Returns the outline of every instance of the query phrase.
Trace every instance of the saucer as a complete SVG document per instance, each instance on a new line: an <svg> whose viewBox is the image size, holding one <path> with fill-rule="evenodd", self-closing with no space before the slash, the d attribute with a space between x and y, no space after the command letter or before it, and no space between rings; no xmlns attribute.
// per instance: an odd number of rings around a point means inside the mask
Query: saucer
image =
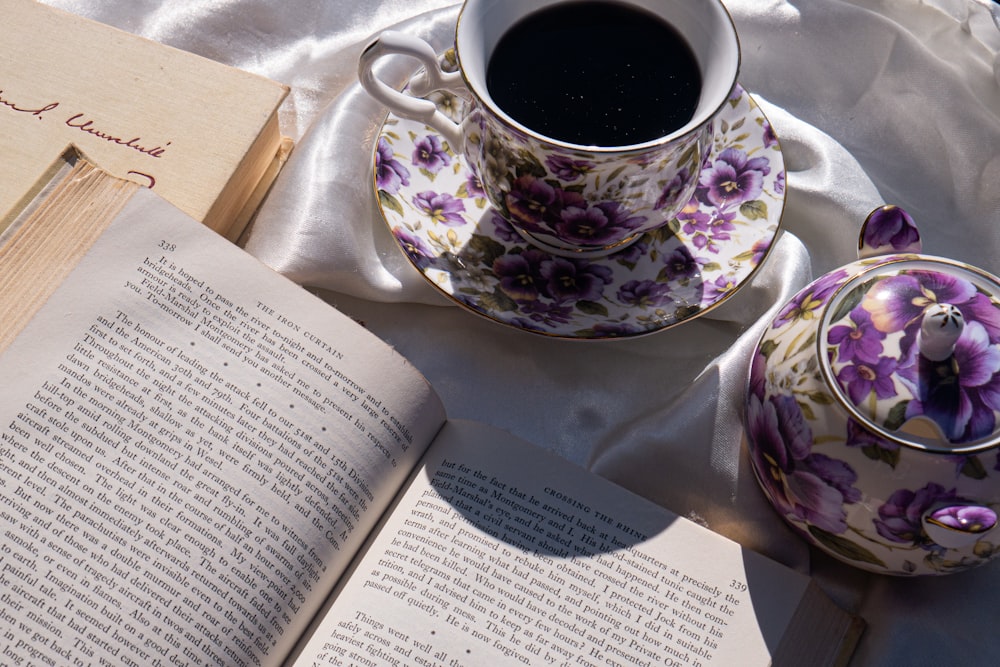
<svg viewBox="0 0 1000 667"><path fill-rule="evenodd" d="M779 143L767 119L749 94L739 86L716 120L719 126L714 145L702 168L699 187L688 205L673 221L614 254L589 259L557 257L529 244L488 204L475 176L436 131L420 123L389 115L381 128L374 157L375 188L380 211L402 251L418 271L444 295L474 313L526 332L567 339L618 339L654 333L702 315L732 296L749 280L768 253L777 234L784 205L785 171Z"/></svg>

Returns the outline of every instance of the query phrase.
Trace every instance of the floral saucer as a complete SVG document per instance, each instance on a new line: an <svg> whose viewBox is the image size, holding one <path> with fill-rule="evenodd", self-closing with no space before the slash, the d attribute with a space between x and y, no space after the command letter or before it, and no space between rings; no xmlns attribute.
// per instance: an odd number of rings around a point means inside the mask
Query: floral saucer
<svg viewBox="0 0 1000 667"><path fill-rule="evenodd" d="M374 157L375 186L381 213L405 255L427 280L449 298L477 314L532 333L571 339L614 339L650 334L697 317L723 302L748 281L767 254L777 234L784 204L785 170L778 140L764 115L748 93L739 86L719 116L715 143L702 168L699 187L686 208L671 222L612 255L588 259L558 257L530 245L501 218L488 203L476 177L435 131L419 123L389 115L381 130Z"/></svg>

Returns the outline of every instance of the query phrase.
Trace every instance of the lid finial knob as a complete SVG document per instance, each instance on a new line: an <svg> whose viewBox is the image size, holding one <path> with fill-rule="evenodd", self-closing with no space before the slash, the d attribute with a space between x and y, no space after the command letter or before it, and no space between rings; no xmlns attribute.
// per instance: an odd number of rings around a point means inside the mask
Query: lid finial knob
<svg viewBox="0 0 1000 667"><path fill-rule="evenodd" d="M918 341L918 349L928 360L938 362L946 360L953 354L955 346L965 326L964 318L961 311L955 306L950 304L934 304L926 309L923 315Z"/></svg>

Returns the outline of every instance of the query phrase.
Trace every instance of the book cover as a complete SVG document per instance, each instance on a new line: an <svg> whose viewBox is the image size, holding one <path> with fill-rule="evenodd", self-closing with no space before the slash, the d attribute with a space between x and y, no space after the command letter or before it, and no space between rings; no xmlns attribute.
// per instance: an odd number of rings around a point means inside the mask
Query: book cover
<svg viewBox="0 0 1000 667"><path fill-rule="evenodd" d="M245 204L257 197L288 148L278 126L277 109L289 91L286 85L29 0L1 0L5 24L0 83L0 227L5 228L34 194L47 169L69 144L76 145L111 174L147 186L192 217L225 236L236 238L247 221Z"/></svg>

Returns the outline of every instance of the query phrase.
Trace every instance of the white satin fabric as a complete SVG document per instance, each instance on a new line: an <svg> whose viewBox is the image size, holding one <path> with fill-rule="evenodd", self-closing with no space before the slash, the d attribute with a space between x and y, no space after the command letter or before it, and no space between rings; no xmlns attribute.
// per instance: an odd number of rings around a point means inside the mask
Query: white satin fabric
<svg viewBox="0 0 1000 667"><path fill-rule="evenodd" d="M699 319L645 338L609 342L573 342L547 339L488 322L444 300L404 259L378 215L371 187L372 144L385 114L356 85L356 60L368 37L389 26L423 36L441 50L449 46L458 6L443 0L49 0L51 4L282 81L292 87L281 122L298 144L244 243L249 252L300 283L321 290L329 302L358 319L414 362L437 388L451 415L493 423L554 451L743 543L811 574L843 605L862 614L869 624L852 665L1000 665L1000 639L995 620L1000 597L1000 562L950 577L907 580L864 574L805 547L766 504L752 477L741 442L741 401L749 356L770 316L806 282L855 258L859 226L869 210L886 201L904 206L921 226L925 252L953 257L1000 274L1000 4L986 0L727 0L741 37L743 62L740 80L761 105L781 140L788 174L782 233L766 264L734 298ZM387 63L386 76L402 85L413 64Z"/></svg>

